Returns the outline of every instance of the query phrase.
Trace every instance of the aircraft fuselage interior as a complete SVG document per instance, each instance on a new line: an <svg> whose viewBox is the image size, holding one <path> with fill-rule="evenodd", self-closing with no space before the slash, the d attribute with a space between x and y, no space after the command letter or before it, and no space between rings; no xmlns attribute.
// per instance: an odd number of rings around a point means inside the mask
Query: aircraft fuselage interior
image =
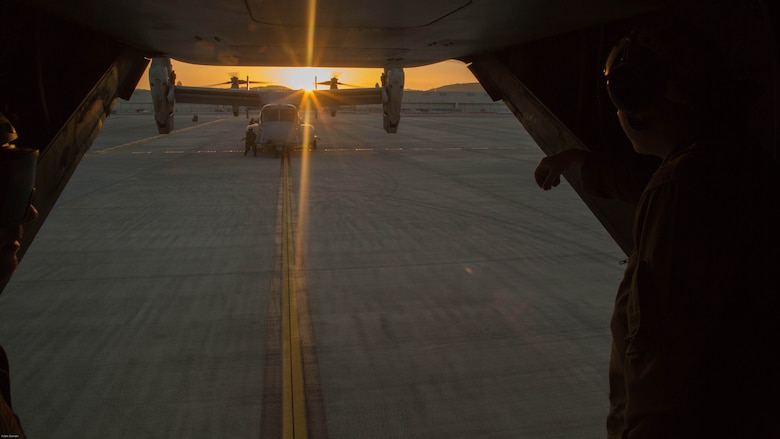
<svg viewBox="0 0 780 439"><path fill-rule="evenodd" d="M18 131L17 147L39 149L36 202L40 216L26 228L19 256L25 252L118 99L129 99L151 60L158 72L149 76L157 79L157 126L170 131L176 101L170 60L206 65L367 67L387 69L381 98L385 108L384 122L387 132L404 128L398 121L404 69L452 59L464 61L493 100L503 100L547 155L570 147L629 154L633 148L623 134L604 86L602 67L612 46L638 23L668 17L693 15L701 31L718 39L724 48L722 68L741 71L744 81L723 93L745 95L747 122L761 146L778 156L779 80L778 69L778 5L774 1L560 0L460 0L380 2L367 9L356 1L319 2L316 14L307 14L303 2L266 2L259 0L190 0L184 8L181 3L144 0L105 3L82 0L0 0L0 15L4 17L0 40L0 108ZM626 253L630 248L634 206L622 202L596 199L585 194L575 172L565 176L606 229Z"/></svg>

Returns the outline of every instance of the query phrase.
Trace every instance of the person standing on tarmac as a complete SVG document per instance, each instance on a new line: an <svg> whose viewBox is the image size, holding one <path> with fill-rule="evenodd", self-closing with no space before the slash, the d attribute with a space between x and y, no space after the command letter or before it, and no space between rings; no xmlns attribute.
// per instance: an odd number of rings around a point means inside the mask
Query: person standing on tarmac
<svg viewBox="0 0 780 439"><path fill-rule="evenodd" d="M561 174L574 166L582 166L583 187L593 194L638 201L633 230L634 246L617 293L611 324L613 340L609 369L610 411L607 420L608 438L780 438L780 425L775 418L780 411L778 283L775 273L780 264L778 164L739 125L738 106L725 100L723 91L735 83L722 80L720 58L694 29L676 26L636 29L612 49L604 70L607 90L624 132L639 155L624 161L579 149L569 149L542 159L535 171L536 183L546 191L559 184Z"/></svg>
<svg viewBox="0 0 780 439"><path fill-rule="evenodd" d="M248 127L245 137L241 140L245 140L245 150L244 155L246 156L251 148L253 150L254 156L257 156L257 143L256 145L257 136L252 128L253 127Z"/></svg>

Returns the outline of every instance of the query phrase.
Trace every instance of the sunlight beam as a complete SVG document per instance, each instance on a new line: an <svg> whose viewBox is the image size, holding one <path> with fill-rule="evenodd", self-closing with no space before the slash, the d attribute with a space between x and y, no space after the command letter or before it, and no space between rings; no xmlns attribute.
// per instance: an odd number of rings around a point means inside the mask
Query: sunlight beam
<svg viewBox="0 0 780 439"><path fill-rule="evenodd" d="M309 155L310 145L302 144L301 165L299 189L298 214L298 231L296 239L296 258L302 258L306 242L307 232L306 228L308 219L309 185ZM309 0L308 9L307 44L307 48L306 67L311 68L313 63L316 14L316 0ZM311 85L304 88L304 95L299 110L303 116L304 128L303 139L307 139L311 114L312 105L311 98L314 96L310 93L312 82ZM308 74L310 69L304 69Z"/></svg>
<svg viewBox="0 0 780 439"><path fill-rule="evenodd" d="M316 12L317 0L309 0L308 11L307 47L307 51L306 66L311 67L313 63L314 47L315 28L316 18Z"/></svg>

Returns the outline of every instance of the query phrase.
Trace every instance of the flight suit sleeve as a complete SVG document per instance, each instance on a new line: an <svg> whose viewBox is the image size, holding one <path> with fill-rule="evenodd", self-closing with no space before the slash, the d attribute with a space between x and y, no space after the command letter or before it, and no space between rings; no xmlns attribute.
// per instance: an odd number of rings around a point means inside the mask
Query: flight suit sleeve
<svg viewBox="0 0 780 439"><path fill-rule="evenodd" d="M596 152L591 152L583 164L582 169L583 186L586 192L599 198L618 199L636 204L653 173L658 167L660 161L655 157L632 154L618 157Z"/></svg>

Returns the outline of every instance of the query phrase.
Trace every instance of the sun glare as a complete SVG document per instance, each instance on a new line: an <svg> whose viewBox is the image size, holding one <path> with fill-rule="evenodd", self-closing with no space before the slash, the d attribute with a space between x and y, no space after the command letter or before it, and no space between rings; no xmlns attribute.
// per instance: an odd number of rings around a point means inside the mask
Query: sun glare
<svg viewBox="0 0 780 439"><path fill-rule="evenodd" d="M280 83L293 89L303 89L307 91L312 91L315 87L315 78L317 75L317 69L311 68L283 68L280 77Z"/></svg>
<svg viewBox="0 0 780 439"><path fill-rule="evenodd" d="M381 73L381 69L343 69L335 68L303 67L301 68L279 68L278 79L279 83L293 89L302 89L309 91L316 89L328 89L330 85L322 84L336 77L342 82L352 86L369 87L373 87L378 80ZM321 84L315 85L316 81Z"/></svg>

